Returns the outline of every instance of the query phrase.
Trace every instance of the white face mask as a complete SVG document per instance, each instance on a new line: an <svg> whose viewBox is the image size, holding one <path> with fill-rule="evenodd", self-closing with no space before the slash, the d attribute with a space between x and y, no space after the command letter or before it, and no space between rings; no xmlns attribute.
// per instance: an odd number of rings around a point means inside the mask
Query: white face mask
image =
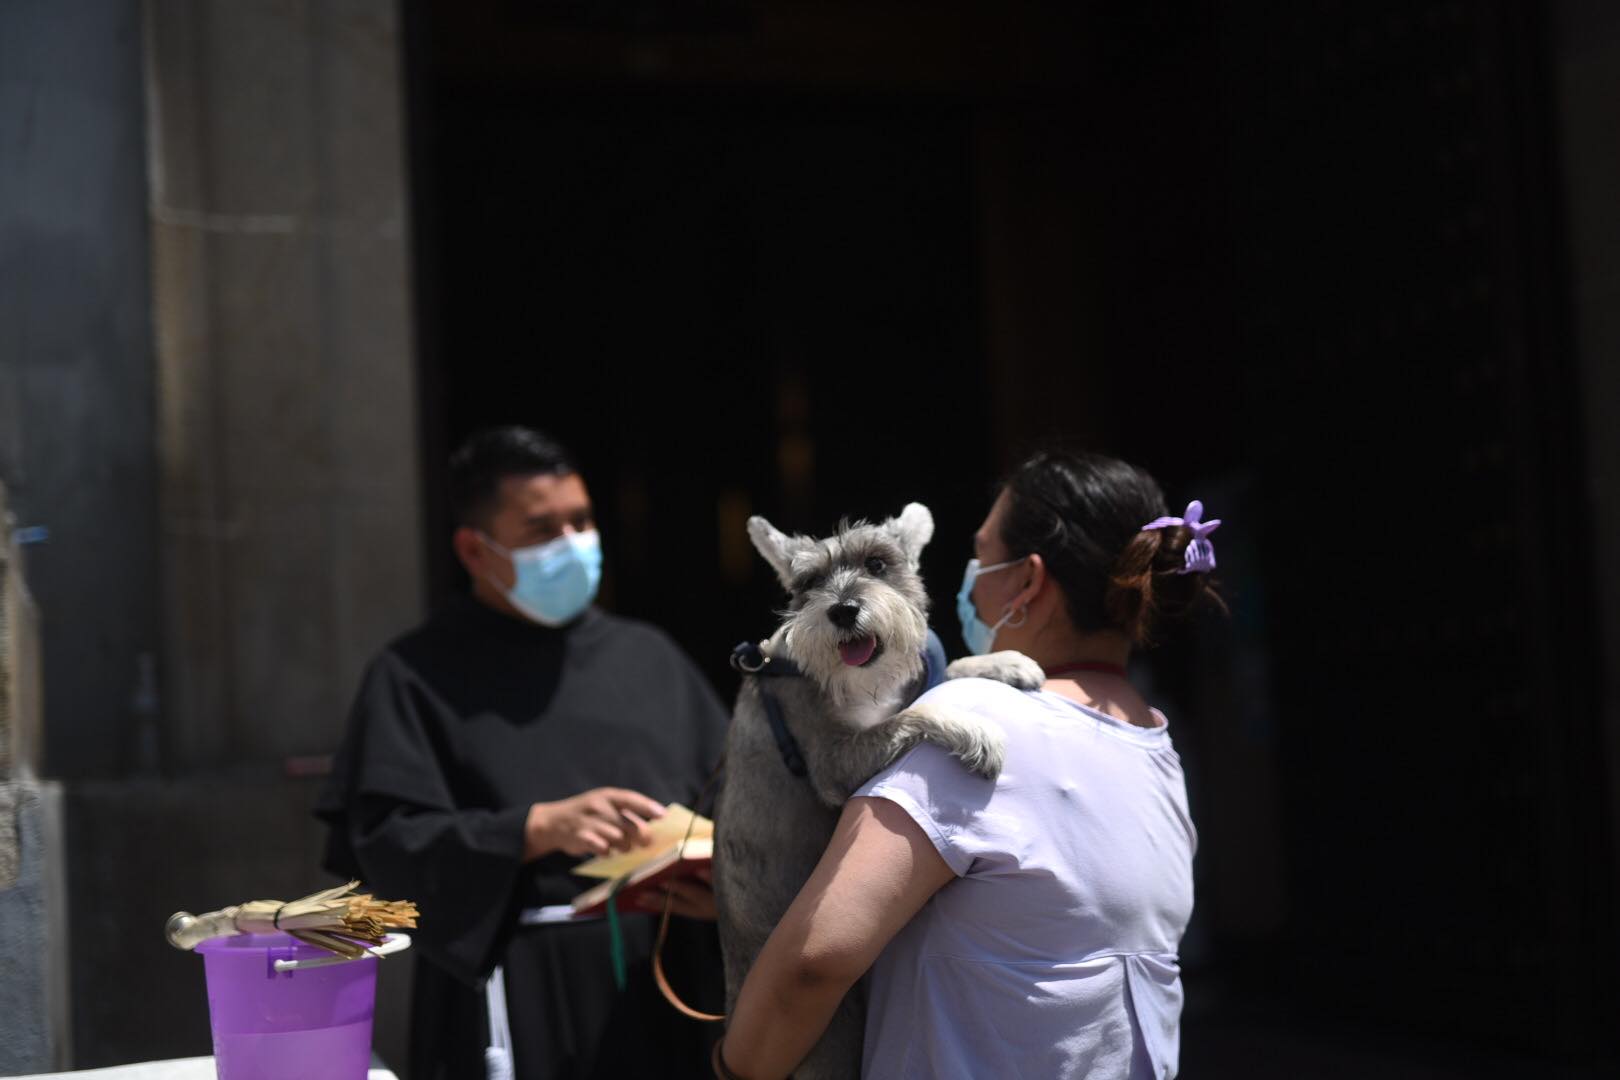
<svg viewBox="0 0 1620 1080"><path fill-rule="evenodd" d="M515 576L514 585L509 589L490 579L516 609L534 622L547 627L560 627L578 618L595 598L600 583L602 562L599 534L593 529L580 532L568 533L549 542L509 551L480 532L479 537L486 545L511 559Z"/></svg>

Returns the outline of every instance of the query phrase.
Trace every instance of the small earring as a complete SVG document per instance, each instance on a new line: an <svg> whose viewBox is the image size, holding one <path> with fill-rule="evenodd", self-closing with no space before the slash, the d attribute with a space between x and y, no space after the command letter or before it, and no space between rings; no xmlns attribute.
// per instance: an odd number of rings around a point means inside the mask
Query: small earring
<svg viewBox="0 0 1620 1080"><path fill-rule="evenodd" d="M1021 605L1017 610L1017 621L1008 620L1004 625L1009 628L1017 628L1022 626L1027 620L1028 611L1026 605Z"/></svg>

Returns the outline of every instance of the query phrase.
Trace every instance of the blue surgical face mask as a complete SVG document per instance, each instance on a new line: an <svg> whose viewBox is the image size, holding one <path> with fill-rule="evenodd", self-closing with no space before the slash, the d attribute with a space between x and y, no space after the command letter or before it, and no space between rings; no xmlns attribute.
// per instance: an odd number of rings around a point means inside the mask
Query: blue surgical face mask
<svg viewBox="0 0 1620 1080"><path fill-rule="evenodd" d="M546 627L559 627L576 619L595 598L601 578L602 557L598 532L591 530L569 533L543 544L508 550L480 533L480 538L493 549L507 556L513 564L515 584L509 590L492 580L516 610L535 622Z"/></svg>
<svg viewBox="0 0 1620 1080"><path fill-rule="evenodd" d="M1008 623L1013 614L1011 610L993 626L986 624L979 616L971 596L976 580L981 575L998 571L1022 563L1024 558L1016 559L981 568L978 558L968 560L962 585L957 597L957 610L964 640L970 652L976 655L982 655L991 651L996 634L1000 628Z"/></svg>

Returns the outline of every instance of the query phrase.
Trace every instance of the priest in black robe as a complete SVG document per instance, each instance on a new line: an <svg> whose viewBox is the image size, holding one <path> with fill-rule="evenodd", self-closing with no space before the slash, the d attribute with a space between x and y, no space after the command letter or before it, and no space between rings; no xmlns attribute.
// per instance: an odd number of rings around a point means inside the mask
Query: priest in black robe
<svg viewBox="0 0 1620 1080"><path fill-rule="evenodd" d="M621 919L628 983L617 987L607 920L519 926L522 912L568 902L589 883L569 873L583 856L630 848L646 839L646 822L671 801L693 806L721 753L727 714L705 679L664 632L592 607L600 561L587 489L563 450L532 429L504 428L475 435L452 459L452 496L459 522L453 545L472 582L471 593L384 649L365 674L331 778L316 811L329 827L326 864L334 873L357 876L380 895L413 900L421 911L411 1023L409 1080L482 1079L490 1033L484 983L497 964L502 968L517 1080L707 1075L707 1049L717 1031L677 1014L657 992L649 965L657 918L642 913ZM710 890L701 880L673 886L675 917L664 953L665 970L695 1004L717 1010L724 997Z"/></svg>

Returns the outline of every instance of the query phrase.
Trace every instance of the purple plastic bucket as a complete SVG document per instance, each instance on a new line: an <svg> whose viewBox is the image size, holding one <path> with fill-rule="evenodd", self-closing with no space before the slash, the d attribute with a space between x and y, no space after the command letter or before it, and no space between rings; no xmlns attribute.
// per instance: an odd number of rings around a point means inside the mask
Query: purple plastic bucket
<svg viewBox="0 0 1620 1080"><path fill-rule="evenodd" d="M329 958L332 954L282 934L225 936L199 944L195 951L203 955L217 1076L222 1080L366 1080L370 1063L377 962L373 957L277 972L276 961L309 961Z"/></svg>

